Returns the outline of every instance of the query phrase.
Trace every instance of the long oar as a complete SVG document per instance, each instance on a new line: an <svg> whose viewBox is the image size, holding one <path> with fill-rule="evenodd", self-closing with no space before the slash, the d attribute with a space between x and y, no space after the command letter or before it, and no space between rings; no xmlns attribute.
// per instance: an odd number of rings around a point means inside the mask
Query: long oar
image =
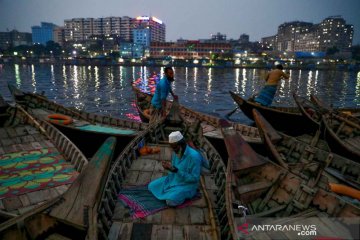
<svg viewBox="0 0 360 240"><path fill-rule="evenodd" d="M225 115L225 119L226 117L227 119L239 109L239 107L237 107L230 112Z"/></svg>

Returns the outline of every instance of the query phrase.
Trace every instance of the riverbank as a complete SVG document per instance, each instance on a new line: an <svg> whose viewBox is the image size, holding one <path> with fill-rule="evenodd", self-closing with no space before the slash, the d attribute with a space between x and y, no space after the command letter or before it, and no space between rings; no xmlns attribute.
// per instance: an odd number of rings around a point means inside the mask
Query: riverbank
<svg viewBox="0 0 360 240"><path fill-rule="evenodd" d="M161 59L126 59L106 57L100 58L72 58L36 57L2 57L0 60L0 64L55 64L68 65L91 66L142 66L161 67L170 65L176 67L193 67L216 68L240 68L271 69L273 65L272 61L264 62L266 61L250 62L245 60L241 61L227 60L211 60L205 59L201 60L187 59L165 60ZM354 71L360 71L360 63L354 63L331 61L315 61L311 59L304 59L290 62L282 61L285 69L294 70L331 70Z"/></svg>

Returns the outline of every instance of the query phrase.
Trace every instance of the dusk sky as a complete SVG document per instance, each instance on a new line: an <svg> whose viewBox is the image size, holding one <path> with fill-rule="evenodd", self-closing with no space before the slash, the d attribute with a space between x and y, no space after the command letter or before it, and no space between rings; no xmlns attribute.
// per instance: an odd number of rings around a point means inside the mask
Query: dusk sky
<svg viewBox="0 0 360 240"><path fill-rule="evenodd" d="M166 41L175 41L181 37L190 40L209 38L212 33L220 32L227 35L228 39L238 39L242 33L250 34L250 41L260 41L262 37L275 35L280 24L296 20L309 22L318 23L328 16L341 15L348 24L353 24L355 33L353 44L360 44L360 0L228 0L222 1L216 0L102 0L13 0L0 0L0 31L16 29L20 31L31 32L31 26L38 25L43 21L50 22L63 26L65 19L81 17L94 17L92 18L115 16L120 17L125 16L134 17L142 15L154 16L162 20L166 25Z"/></svg>

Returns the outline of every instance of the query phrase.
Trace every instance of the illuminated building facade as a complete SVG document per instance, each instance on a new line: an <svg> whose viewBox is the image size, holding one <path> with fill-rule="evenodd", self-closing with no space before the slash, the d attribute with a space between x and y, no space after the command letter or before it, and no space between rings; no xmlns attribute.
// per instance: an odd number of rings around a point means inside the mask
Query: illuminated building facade
<svg viewBox="0 0 360 240"><path fill-rule="evenodd" d="M150 42L165 42L166 38L166 27L164 23L159 19L155 17L142 16L138 16L134 21L134 25L133 29L149 29L150 31Z"/></svg>
<svg viewBox="0 0 360 240"><path fill-rule="evenodd" d="M274 50L292 52L299 51L310 52L321 51L325 52L328 49L334 47L341 51L347 50L352 47L353 36L354 32L353 25L347 24L345 20L340 16L332 16L323 20L321 23L317 24L295 21L282 24L278 27L278 33L274 36L262 38L262 43L267 46L272 45Z"/></svg>
<svg viewBox="0 0 360 240"><path fill-rule="evenodd" d="M64 20L64 25L65 41L85 41L95 36L106 36L104 37L112 36L116 36L121 38L126 41L132 40L132 31L133 19L125 16L124 18L118 17L94 18L75 18L68 20Z"/></svg>
<svg viewBox="0 0 360 240"><path fill-rule="evenodd" d="M31 27L32 31L32 42L36 44L40 44L47 45L45 44L49 41L53 41L54 40L53 35L53 31L55 27L57 27L54 23L41 22L41 26L33 26Z"/></svg>
<svg viewBox="0 0 360 240"><path fill-rule="evenodd" d="M233 51L232 50L232 46L228 43L205 43L198 41L183 40L176 42L165 42L161 43L159 42L155 42L151 43L150 48L150 56L157 58L165 58L169 56L173 58L185 59L190 58L195 58L193 59L202 58L210 58L214 54L219 55Z"/></svg>
<svg viewBox="0 0 360 240"><path fill-rule="evenodd" d="M340 50L344 50L352 47L353 34L354 32L353 25L346 24L345 20L340 16L332 16L325 19L318 25L318 30L319 48L321 51L325 51L329 48L336 46L335 47Z"/></svg>

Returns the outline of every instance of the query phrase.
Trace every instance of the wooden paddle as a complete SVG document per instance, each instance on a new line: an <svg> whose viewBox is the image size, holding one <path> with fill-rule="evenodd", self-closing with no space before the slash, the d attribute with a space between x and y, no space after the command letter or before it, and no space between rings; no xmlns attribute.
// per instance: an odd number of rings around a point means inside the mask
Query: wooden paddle
<svg viewBox="0 0 360 240"><path fill-rule="evenodd" d="M230 116L236 112L239 108L239 106L237 107L230 112L225 115L225 118L228 119L229 119Z"/></svg>

